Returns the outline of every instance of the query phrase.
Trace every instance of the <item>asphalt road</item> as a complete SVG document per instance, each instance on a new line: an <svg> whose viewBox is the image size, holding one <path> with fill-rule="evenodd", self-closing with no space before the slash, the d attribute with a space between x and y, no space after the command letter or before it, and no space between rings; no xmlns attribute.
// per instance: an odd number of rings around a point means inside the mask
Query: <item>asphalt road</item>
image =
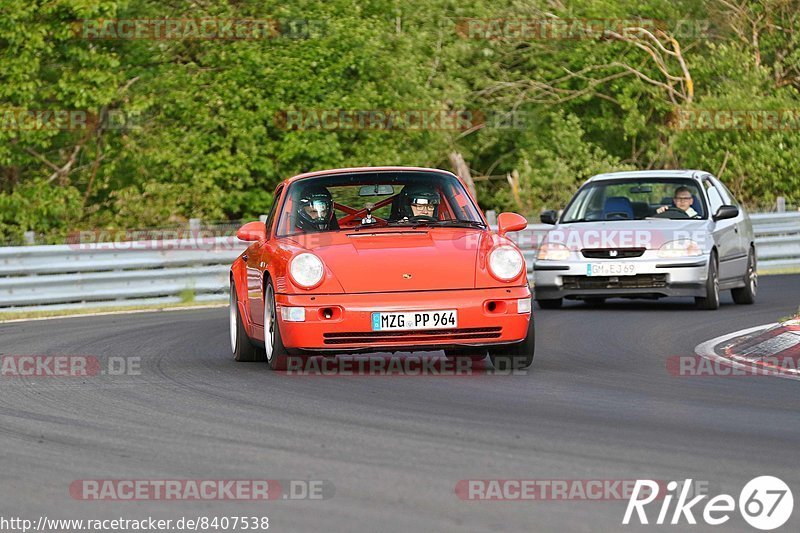
<svg viewBox="0 0 800 533"><path fill-rule="evenodd" d="M687 299L642 302L614 300L599 310L568 302L561 310L536 310L537 354L530 374L515 376L434 377L294 376L273 373L263 364L236 364L229 353L226 309L66 319L0 325L0 354L39 354L142 358L139 375L81 377L0 377L0 516L63 518L269 516L272 531L658 531L667 526L620 526L627 501L461 501L453 491L459 479L693 479L707 482L712 494L728 493L736 497L748 479L771 473L789 483L800 506L800 382L768 377L675 377L666 372L666 359L675 355L690 355L700 342L735 330L771 322L791 313L800 304L800 276L762 277L755 306L735 306L727 293L718 312L696 311ZM68 488L75 479L327 479L335 488L335 496L324 500L256 502L226 501L82 501L71 498ZM726 525L698 530L752 531L737 513ZM798 531L800 513L797 509L784 530Z"/></svg>

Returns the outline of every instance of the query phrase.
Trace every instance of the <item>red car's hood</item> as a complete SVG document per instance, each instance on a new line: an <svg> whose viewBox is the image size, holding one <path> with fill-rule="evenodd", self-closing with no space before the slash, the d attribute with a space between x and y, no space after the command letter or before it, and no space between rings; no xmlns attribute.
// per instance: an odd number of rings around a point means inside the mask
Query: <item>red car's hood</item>
<svg viewBox="0 0 800 533"><path fill-rule="evenodd" d="M475 287L476 260L482 231L462 228L434 229L420 228L414 229L403 229L350 232L334 232L293 236L292 240L304 248L317 254L338 280L346 293L448 289L470 289Z"/></svg>

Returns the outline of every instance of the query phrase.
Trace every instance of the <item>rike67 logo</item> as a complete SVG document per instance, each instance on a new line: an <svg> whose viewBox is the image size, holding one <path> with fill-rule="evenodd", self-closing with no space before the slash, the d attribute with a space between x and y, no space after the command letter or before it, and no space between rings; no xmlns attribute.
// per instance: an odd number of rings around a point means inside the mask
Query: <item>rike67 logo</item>
<svg viewBox="0 0 800 533"><path fill-rule="evenodd" d="M749 481L740 492L738 500L738 509L745 521L751 526L760 530L773 530L785 524L791 516L793 509L793 495L787 484L777 477L769 476L759 476ZM736 501L732 495L722 494L712 497L703 505L693 508L706 498L707 494L698 495L689 500L692 479L688 479L681 485L675 481L670 481L667 485L667 492L661 501L660 509L654 523L659 525L668 524L677 525L683 520L688 524L697 524L694 512L702 513L702 518L708 525L720 525L726 523L736 509ZM630 498L621 524L629 525L635 512L640 524L650 524L645 507L656 500L659 495L659 484L653 480L637 480ZM677 500L670 516L670 508L676 495Z"/></svg>

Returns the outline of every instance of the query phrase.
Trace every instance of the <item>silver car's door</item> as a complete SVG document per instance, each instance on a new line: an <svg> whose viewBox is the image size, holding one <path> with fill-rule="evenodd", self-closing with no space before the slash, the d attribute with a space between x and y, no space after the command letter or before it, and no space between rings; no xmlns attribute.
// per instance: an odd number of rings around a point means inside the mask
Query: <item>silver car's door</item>
<svg viewBox="0 0 800 533"><path fill-rule="evenodd" d="M748 254L754 239L752 229L752 225L746 210L740 205L731 192L721 181L712 176L712 180L720 191L726 204L736 206L739 210L739 214L736 218L739 238L740 254Z"/></svg>
<svg viewBox="0 0 800 533"><path fill-rule="evenodd" d="M742 220L741 212L736 218L712 221L712 235L718 251L719 265L719 281L729 280L741 276L743 260L742 255L742 250L739 226ZM713 182L709 175L703 178L703 184L710 209L710 217L714 215L720 207L726 203L722 194Z"/></svg>

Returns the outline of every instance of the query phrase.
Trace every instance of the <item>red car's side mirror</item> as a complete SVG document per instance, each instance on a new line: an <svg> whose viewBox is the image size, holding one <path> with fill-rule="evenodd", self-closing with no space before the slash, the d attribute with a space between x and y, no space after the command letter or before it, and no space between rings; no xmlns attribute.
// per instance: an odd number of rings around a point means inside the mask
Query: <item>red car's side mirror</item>
<svg viewBox="0 0 800 533"><path fill-rule="evenodd" d="M525 229L528 224L527 220L522 216L518 214L510 212L500 213L497 219L498 223L498 234L502 236L509 232L519 231Z"/></svg>
<svg viewBox="0 0 800 533"><path fill-rule="evenodd" d="M266 229L265 224L259 221L254 221L246 224L239 228L236 235L239 240L251 242L261 241L266 239Z"/></svg>

